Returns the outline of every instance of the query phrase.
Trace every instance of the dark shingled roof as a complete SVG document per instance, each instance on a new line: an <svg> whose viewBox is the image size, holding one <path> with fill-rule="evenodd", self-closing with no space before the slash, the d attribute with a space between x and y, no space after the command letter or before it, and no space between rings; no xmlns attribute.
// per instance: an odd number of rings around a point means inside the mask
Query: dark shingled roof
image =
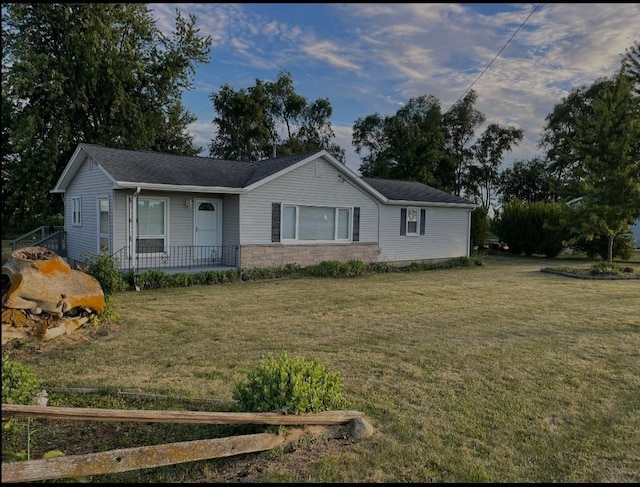
<svg viewBox="0 0 640 487"><path fill-rule="evenodd" d="M195 186L217 188L245 188L320 152L320 150L254 162L236 161L195 156L186 156L167 154L150 151L118 149L83 143L79 145L118 182L180 186ZM472 205L470 201L434 188L418 182L381 179L364 177L360 179L383 195L389 200Z"/></svg>
<svg viewBox="0 0 640 487"><path fill-rule="evenodd" d="M437 189L419 182L364 177L361 179L390 200L456 204L471 205L475 203L465 199Z"/></svg>
<svg viewBox="0 0 640 487"><path fill-rule="evenodd" d="M244 162L194 156L186 156L167 154L149 151L140 151L109 148L97 145L82 143L81 147L117 181L151 184L184 185L191 186L243 188L272 175L318 152L318 150L296 155L254 162Z"/></svg>

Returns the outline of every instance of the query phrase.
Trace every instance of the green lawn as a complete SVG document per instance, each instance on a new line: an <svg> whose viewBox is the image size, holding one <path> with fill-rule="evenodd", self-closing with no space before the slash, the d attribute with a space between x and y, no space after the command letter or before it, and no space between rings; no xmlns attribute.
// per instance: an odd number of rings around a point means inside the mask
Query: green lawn
<svg viewBox="0 0 640 487"><path fill-rule="evenodd" d="M93 482L227 482L232 481L295 482L640 482L640 281L588 281L539 272L542 267L565 264L561 261L507 256L487 256L484 267L370 275L354 279L307 278L122 293L115 296L114 306L119 318L111 327L97 329L90 326L72 337L56 339L36 350L26 349L16 355L35 369L50 391L50 405L137 408L197 407L205 411L230 406L234 386L270 351L320 360L342 375L349 409L361 410L375 429L375 435L362 441L322 438L274 451L93 478ZM96 426L77 424L63 430L42 424L34 437L34 456L55 447L70 454L221 435L214 427L193 428L141 425ZM98 388L108 391L132 391L168 395L175 400L160 404L134 402L117 395L77 395L53 391L59 388Z"/></svg>

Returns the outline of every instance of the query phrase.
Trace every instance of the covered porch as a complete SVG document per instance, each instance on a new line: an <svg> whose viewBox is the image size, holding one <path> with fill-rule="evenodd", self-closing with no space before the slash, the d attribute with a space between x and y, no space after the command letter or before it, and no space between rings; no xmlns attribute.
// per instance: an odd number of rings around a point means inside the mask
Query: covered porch
<svg viewBox="0 0 640 487"><path fill-rule="evenodd" d="M207 271L222 271L234 269L238 269L239 261L239 246L172 246L156 248L146 246L136 253L127 245L111 255L122 272L131 271L139 273L150 270L156 270L171 274L176 273L193 273Z"/></svg>

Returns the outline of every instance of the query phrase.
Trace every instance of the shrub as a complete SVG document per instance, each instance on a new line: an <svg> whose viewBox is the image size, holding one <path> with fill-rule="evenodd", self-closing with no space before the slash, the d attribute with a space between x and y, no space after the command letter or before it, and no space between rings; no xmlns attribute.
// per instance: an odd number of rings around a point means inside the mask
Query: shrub
<svg viewBox="0 0 640 487"><path fill-rule="evenodd" d="M320 363L315 360L308 361L300 357L289 357L286 352L276 359L271 353L254 369L248 373L246 380L240 382L236 387L233 393L233 398L238 401L239 410L257 412L279 411L289 414L299 414L344 408L345 404L342 394L342 379L339 374L328 372L326 365Z"/></svg>
<svg viewBox="0 0 640 487"><path fill-rule="evenodd" d="M599 258L604 259L608 259L608 238L604 236L597 236L589 240L579 236L574 239L572 246L575 251L586 253L588 257L594 259ZM633 254L635 249L631 235L625 234L616 236L614 240L613 247L613 257L625 260L629 260Z"/></svg>
<svg viewBox="0 0 640 487"><path fill-rule="evenodd" d="M602 261L596 263L591 266L590 271L590 275L606 275L617 276L622 274L622 268L618 264Z"/></svg>
<svg viewBox="0 0 640 487"><path fill-rule="evenodd" d="M33 371L29 366L17 361L11 360L8 352L2 355L2 404L32 404L36 395L39 391L40 385L39 381Z"/></svg>
<svg viewBox="0 0 640 487"><path fill-rule="evenodd" d="M358 260L349 260L344 266L344 270L343 274L347 277L356 277L365 274L367 271L367 266L362 261Z"/></svg>
<svg viewBox="0 0 640 487"><path fill-rule="evenodd" d="M490 222L488 216L488 208L480 206L471 211L471 229L470 233L471 247L472 248L486 244L487 242L489 231L489 226Z"/></svg>
<svg viewBox="0 0 640 487"><path fill-rule="evenodd" d="M153 269L142 272L138 277L136 281L141 289L157 289L170 287L170 279L169 275L165 273L158 270Z"/></svg>
<svg viewBox="0 0 640 487"><path fill-rule="evenodd" d="M116 292L127 290L127 284L121 274L119 268L117 260L104 251L97 255L91 255L85 258L84 263L86 272L96 278L100 284L105 295L110 295Z"/></svg>
<svg viewBox="0 0 640 487"><path fill-rule="evenodd" d="M564 246L564 242L569 236L569 231L566 224L567 208L557 202L537 202L527 203L516 199L503 206L491 222L491 228L500 240L508 244L511 252L515 255L523 253L527 255L542 254L550 258L557 256Z"/></svg>
<svg viewBox="0 0 640 487"><path fill-rule="evenodd" d="M342 262L335 260L331 260L327 261L324 261L316 265L310 266L306 268L306 272L309 276L318 277L339 277L343 266Z"/></svg>

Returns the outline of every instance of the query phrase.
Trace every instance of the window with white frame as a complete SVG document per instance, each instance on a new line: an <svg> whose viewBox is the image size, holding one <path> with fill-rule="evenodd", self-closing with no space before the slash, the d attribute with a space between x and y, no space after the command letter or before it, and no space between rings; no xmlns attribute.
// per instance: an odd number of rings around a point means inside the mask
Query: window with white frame
<svg viewBox="0 0 640 487"><path fill-rule="evenodd" d="M425 208L406 207L408 208L401 208L400 215L401 215L400 226L400 235L414 236L417 235L425 235L426 212Z"/></svg>
<svg viewBox="0 0 640 487"><path fill-rule="evenodd" d="M71 197L72 207L72 225L76 226L80 226L82 221L81 218L81 196Z"/></svg>
<svg viewBox="0 0 640 487"><path fill-rule="evenodd" d="M352 218L352 208L338 207L324 207L293 205L282 204L282 240L313 241L347 241L351 240Z"/></svg>
<svg viewBox="0 0 640 487"><path fill-rule="evenodd" d="M406 223L407 227L406 234L409 235L417 235L419 232L419 218L418 220L419 210L416 208L407 208L407 214Z"/></svg>
<svg viewBox="0 0 640 487"><path fill-rule="evenodd" d="M98 198L98 247L99 245L98 251L100 252L104 250L109 251L110 232L109 227L110 224L109 219L109 198Z"/></svg>
<svg viewBox="0 0 640 487"><path fill-rule="evenodd" d="M165 198L145 198L139 197L137 206L138 228L137 253L156 253L165 251L167 244L167 218L168 200Z"/></svg>

